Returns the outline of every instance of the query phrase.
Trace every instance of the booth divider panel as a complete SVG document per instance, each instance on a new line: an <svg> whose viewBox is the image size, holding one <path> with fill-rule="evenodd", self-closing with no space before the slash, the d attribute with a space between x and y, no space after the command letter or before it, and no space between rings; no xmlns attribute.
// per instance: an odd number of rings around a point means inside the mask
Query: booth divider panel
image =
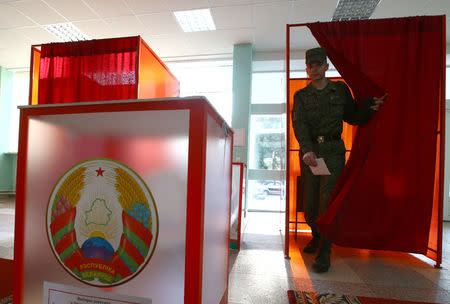
<svg viewBox="0 0 450 304"><path fill-rule="evenodd" d="M32 105L37 105L38 103L38 94L39 80L40 58L40 52L37 48L33 47L32 46L31 53L31 63L30 84L30 92L29 99L30 97L29 104Z"/></svg>
<svg viewBox="0 0 450 304"><path fill-rule="evenodd" d="M296 177L300 175L300 166L298 153L300 148L293 129L291 117L294 101L294 96L297 91L307 86L311 80L304 78L289 79L289 102L287 106L288 110L287 114L290 122L289 126L290 128L290 135L288 139L288 153L290 160L290 164L288 180L289 186L289 230L295 229L296 214L295 213L297 209L296 205L297 195L297 181ZM343 125L342 139L344 140L345 146L348 151L345 156L347 161L349 157L354 137L356 135L357 127L348 124L344 122ZM297 214L297 222L304 222L303 212ZM339 77L331 77L330 80L335 81L345 81ZM307 227L303 223L301 229Z"/></svg>
<svg viewBox="0 0 450 304"><path fill-rule="evenodd" d="M179 82L168 69L166 66L145 42L141 38L140 45L139 72L138 83L138 98L141 99L170 97L179 97Z"/></svg>
<svg viewBox="0 0 450 304"><path fill-rule="evenodd" d="M203 254L202 297L202 303L207 304L220 303L223 296L227 289L228 283L228 266L230 209L231 189L231 149L232 137L225 135L222 127L209 113L207 116L207 135L205 185L204 233Z"/></svg>
<svg viewBox="0 0 450 304"><path fill-rule="evenodd" d="M24 209L24 262L23 303L42 303L43 281L130 295L151 298L156 303L180 303L184 302L185 272L186 217L189 110L168 110L166 111L134 111L49 115L29 117L28 148L26 174L27 179L25 188L26 198L25 206L17 206ZM119 285L102 288L87 285L68 272L57 260L51 249L45 228L46 224L47 204L53 188L64 173L75 164L90 158L106 158L123 163L137 173L147 186L154 199L159 220L156 246L150 259L137 275Z"/></svg>

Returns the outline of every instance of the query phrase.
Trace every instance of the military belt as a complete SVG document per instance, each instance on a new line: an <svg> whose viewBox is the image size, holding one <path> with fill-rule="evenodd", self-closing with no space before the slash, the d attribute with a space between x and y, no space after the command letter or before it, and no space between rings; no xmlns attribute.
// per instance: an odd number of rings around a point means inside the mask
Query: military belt
<svg viewBox="0 0 450 304"><path fill-rule="evenodd" d="M333 141L341 139L341 135L337 134L333 135L321 135L316 137L316 141L319 143L330 142L328 141Z"/></svg>

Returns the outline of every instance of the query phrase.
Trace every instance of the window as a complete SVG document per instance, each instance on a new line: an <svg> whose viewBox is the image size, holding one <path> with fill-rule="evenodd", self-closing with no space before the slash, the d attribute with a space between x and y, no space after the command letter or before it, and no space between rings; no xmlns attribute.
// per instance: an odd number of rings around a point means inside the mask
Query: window
<svg viewBox="0 0 450 304"><path fill-rule="evenodd" d="M286 89L285 74L282 72L264 72L262 73L253 73L252 78L252 93L251 104L276 104L285 103Z"/></svg>
<svg viewBox="0 0 450 304"><path fill-rule="evenodd" d="M250 136L250 147L249 168L259 170L285 170L285 124L286 114L281 114L279 115L251 115Z"/></svg>
<svg viewBox="0 0 450 304"><path fill-rule="evenodd" d="M20 110L16 108L19 106L28 104L29 86L29 72L15 72L13 78L12 104L11 110L10 139L8 152L12 152L17 153L18 149L19 123Z"/></svg>
<svg viewBox="0 0 450 304"><path fill-rule="evenodd" d="M173 74L176 76L180 83L180 97L195 96L205 96L211 104L230 126L231 125L232 107L232 60L220 60L218 61L200 61L178 62L169 62L167 65Z"/></svg>
<svg viewBox="0 0 450 304"><path fill-rule="evenodd" d="M249 180L248 185L248 209L254 211L275 211L277 212L285 210L285 185L284 181L274 180Z"/></svg>

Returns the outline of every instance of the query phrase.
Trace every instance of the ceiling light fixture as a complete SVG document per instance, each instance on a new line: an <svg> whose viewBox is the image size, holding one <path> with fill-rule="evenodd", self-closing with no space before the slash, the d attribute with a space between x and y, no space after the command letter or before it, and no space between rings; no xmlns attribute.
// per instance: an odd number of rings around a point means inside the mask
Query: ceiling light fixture
<svg viewBox="0 0 450 304"><path fill-rule="evenodd" d="M216 29L211 13L210 9L200 9L196 10L192 10L178 11L173 12L175 16L183 31L186 32L209 31L216 30Z"/></svg>
<svg viewBox="0 0 450 304"><path fill-rule="evenodd" d="M375 9L380 2L380 0L339 0L333 16L332 21L350 20L367 19L372 15Z"/></svg>
<svg viewBox="0 0 450 304"><path fill-rule="evenodd" d="M71 23L67 23L53 24L43 26L47 31L56 36L60 38L64 41L66 42L71 41L77 41L88 40L89 38L87 35L82 32L75 26Z"/></svg>

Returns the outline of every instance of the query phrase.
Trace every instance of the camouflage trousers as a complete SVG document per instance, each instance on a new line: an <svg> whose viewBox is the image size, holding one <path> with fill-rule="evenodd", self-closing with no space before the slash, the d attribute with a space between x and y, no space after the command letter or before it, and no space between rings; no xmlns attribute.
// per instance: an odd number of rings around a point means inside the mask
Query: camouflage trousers
<svg viewBox="0 0 450 304"><path fill-rule="evenodd" d="M324 160L331 174L332 175L313 175L308 165L303 166L302 177L304 180L303 186L304 196L304 209L305 219L307 223L312 229L313 237L320 237L320 233L314 221L325 212L333 189L345 165L345 146L343 152L341 146L333 153L324 153L327 152L334 152L328 150L315 152L318 158L322 157Z"/></svg>

